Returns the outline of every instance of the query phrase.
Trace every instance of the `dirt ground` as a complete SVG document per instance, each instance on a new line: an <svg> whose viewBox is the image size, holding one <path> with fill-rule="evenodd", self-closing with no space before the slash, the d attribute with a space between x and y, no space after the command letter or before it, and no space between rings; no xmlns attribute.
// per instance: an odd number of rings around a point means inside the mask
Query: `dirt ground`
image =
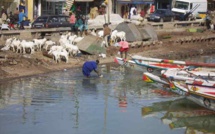
<svg viewBox="0 0 215 134"><path fill-rule="evenodd" d="M208 55L214 53L214 46L215 40L205 40L202 37L210 36L214 34L210 31L206 31L202 33L192 33L188 32L174 33L161 33L158 35L159 43L157 42L152 43L149 45L138 45L134 46L129 49L129 55L133 55L137 54L143 56L150 57L163 58L174 59L178 59L182 60L188 56L195 56L201 54ZM42 52L36 52L32 54L23 54L15 53L11 51L0 51L0 82L6 81L12 78L22 77L25 76L29 76L61 70L76 67L81 67L86 60L94 60L99 57L95 55L83 55L79 57L74 58L70 56L69 63L62 61L59 63L55 63L53 59L49 57L44 56ZM99 58L101 63L101 64L113 62L114 56L120 56L117 53L119 48L112 46L107 48L107 58ZM188 38L189 36L191 41L177 42L178 40L182 40ZM195 40L202 38L202 40ZM3 45L4 43L0 44Z"/></svg>

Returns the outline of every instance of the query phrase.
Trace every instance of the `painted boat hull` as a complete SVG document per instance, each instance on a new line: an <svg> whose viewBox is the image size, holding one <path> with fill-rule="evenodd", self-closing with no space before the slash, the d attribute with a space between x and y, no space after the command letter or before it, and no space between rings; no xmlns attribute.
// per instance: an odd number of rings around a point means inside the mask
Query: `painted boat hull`
<svg viewBox="0 0 215 134"><path fill-rule="evenodd" d="M170 84L166 81L161 79L162 78L158 76L148 72L144 72L143 75L143 81L147 82L148 83L160 83L165 85L169 85Z"/></svg>
<svg viewBox="0 0 215 134"><path fill-rule="evenodd" d="M173 69L178 69L191 68L185 61L180 61L164 59L151 58L139 56L132 56L132 60L128 60L126 63L122 58L116 57L115 56L114 61L119 64L127 67L132 68L136 70L142 71L146 71L152 73L161 73L158 71L162 70ZM211 70L215 71L215 65L214 63L214 68L212 68L213 66L213 64L199 64L201 63L195 64L193 63L189 65L192 65L192 70L203 70L208 69L206 70ZM202 68L201 66L205 67L207 68ZM191 63L190 61L189 63ZM197 66L194 66L195 65ZM206 66L203 66L204 65Z"/></svg>
<svg viewBox="0 0 215 134"><path fill-rule="evenodd" d="M196 62L182 61L172 60L166 59L152 58L148 57L144 57L136 55L132 56L132 60L133 59L141 61L147 61L159 63L169 63L173 65L186 66L200 67L215 68L215 64L211 63Z"/></svg>
<svg viewBox="0 0 215 134"><path fill-rule="evenodd" d="M211 110L215 111L215 98L213 97L211 97L211 95L206 94L194 91L190 91L189 89L189 95L187 96L187 100L188 99L198 104L199 105Z"/></svg>
<svg viewBox="0 0 215 134"><path fill-rule="evenodd" d="M143 72L147 71L146 68L145 68L141 66L136 64L133 60L129 60L125 62L122 58L116 57L114 58L114 62L124 67L126 67L139 71L143 71Z"/></svg>
<svg viewBox="0 0 215 134"><path fill-rule="evenodd" d="M181 68L181 69L185 67L184 65L181 65L169 63L160 62L148 61L133 59L133 60L136 64L144 67L147 68L148 72L152 72L157 69L158 70L165 70L171 68Z"/></svg>
<svg viewBox="0 0 215 134"><path fill-rule="evenodd" d="M161 69L162 70L165 70L169 68L182 68L185 66L180 66L176 64L166 63L162 63L154 61L141 61L141 62L137 60L134 59L126 61L126 63L122 58L116 57L114 58L114 62L122 66L123 66L133 69L140 71L153 73L156 74L160 74Z"/></svg>
<svg viewBox="0 0 215 134"><path fill-rule="evenodd" d="M205 79L209 79L208 75L209 76L212 78L215 78L215 74L214 72L198 71L189 71L178 69L169 69L167 70L163 70L161 73L164 78L169 79L176 81L180 81L193 80L197 79L198 80Z"/></svg>
<svg viewBox="0 0 215 134"><path fill-rule="evenodd" d="M171 91L179 95L186 96L188 92L188 90L185 86L185 83L182 81L173 81L169 80L169 83Z"/></svg>

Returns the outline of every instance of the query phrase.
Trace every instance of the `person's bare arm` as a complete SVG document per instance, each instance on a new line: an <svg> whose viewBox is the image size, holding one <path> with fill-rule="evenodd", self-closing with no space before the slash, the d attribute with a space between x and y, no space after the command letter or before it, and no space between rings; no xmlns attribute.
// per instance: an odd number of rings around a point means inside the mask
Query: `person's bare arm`
<svg viewBox="0 0 215 134"><path fill-rule="evenodd" d="M103 76L97 69L93 70L96 72L99 77L103 77Z"/></svg>

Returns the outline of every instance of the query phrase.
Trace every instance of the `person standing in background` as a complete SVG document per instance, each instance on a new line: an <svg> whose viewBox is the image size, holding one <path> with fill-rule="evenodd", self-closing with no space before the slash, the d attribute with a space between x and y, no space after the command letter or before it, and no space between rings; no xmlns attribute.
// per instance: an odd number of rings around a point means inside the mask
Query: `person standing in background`
<svg viewBox="0 0 215 134"><path fill-rule="evenodd" d="M70 14L70 20L71 28L71 32L75 31L74 27L76 20L75 14L72 12Z"/></svg>
<svg viewBox="0 0 215 134"><path fill-rule="evenodd" d="M121 58L123 58L123 53L125 53L124 61L125 59L125 62L127 58L127 54L129 49L129 45L127 41L121 41L118 43L120 47L119 53L120 51Z"/></svg>
<svg viewBox="0 0 215 134"><path fill-rule="evenodd" d="M4 10L4 6L1 6L1 11L0 18L1 18L3 23L5 23L7 19L7 13L5 9Z"/></svg>
<svg viewBox="0 0 215 134"><path fill-rule="evenodd" d="M14 10L14 15L13 15L16 23L17 21L18 23L19 17L19 11L17 7L15 11Z"/></svg>
<svg viewBox="0 0 215 134"><path fill-rule="evenodd" d="M4 6L1 6L1 16L0 17L2 17L2 15L4 12L7 17L7 13L5 9L4 10Z"/></svg>
<svg viewBox="0 0 215 134"><path fill-rule="evenodd" d="M21 9L23 10L20 10L19 16L19 20L18 23L20 27L20 29L24 29L24 17L27 17L25 13L23 11L25 10Z"/></svg>
<svg viewBox="0 0 215 134"><path fill-rule="evenodd" d="M15 30L14 24L16 23L14 15L13 16L12 12L10 12L9 17L9 21L10 19L9 24L10 29L14 28L13 29Z"/></svg>
<svg viewBox="0 0 215 134"><path fill-rule="evenodd" d="M140 15L143 19L145 16L145 10L142 8L140 12Z"/></svg>
<svg viewBox="0 0 215 134"><path fill-rule="evenodd" d="M137 10L135 6L133 4L130 10L130 20L132 16L137 14Z"/></svg>
<svg viewBox="0 0 215 134"><path fill-rule="evenodd" d="M105 41L106 47L108 47L110 43L109 44L110 41L111 29L109 28L107 23L103 25L103 30L104 32L103 37Z"/></svg>

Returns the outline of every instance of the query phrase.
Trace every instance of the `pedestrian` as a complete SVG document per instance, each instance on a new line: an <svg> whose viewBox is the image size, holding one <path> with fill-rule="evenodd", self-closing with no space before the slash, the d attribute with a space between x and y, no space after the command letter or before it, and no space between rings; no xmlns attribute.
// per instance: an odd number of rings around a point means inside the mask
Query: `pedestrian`
<svg viewBox="0 0 215 134"><path fill-rule="evenodd" d="M89 34L88 33L87 31L88 29L88 18L86 16L82 16L83 24L84 24L83 29L85 31L85 35Z"/></svg>
<svg viewBox="0 0 215 134"><path fill-rule="evenodd" d="M14 23L15 25L16 21L14 15L13 16L12 12L10 12L9 17L9 26L10 30L12 27L15 31Z"/></svg>
<svg viewBox="0 0 215 134"><path fill-rule="evenodd" d="M122 59L123 57L123 53L125 53L124 61L125 59L125 62L127 58L127 54L129 49L129 45L127 41L121 41L118 43L120 47L119 51Z"/></svg>
<svg viewBox="0 0 215 134"><path fill-rule="evenodd" d="M70 14L70 20L71 28L71 32L75 31L74 26L75 26L76 18L74 13L72 11Z"/></svg>
<svg viewBox="0 0 215 134"><path fill-rule="evenodd" d="M140 12L140 15L143 19L145 16L145 10L142 8Z"/></svg>
<svg viewBox="0 0 215 134"><path fill-rule="evenodd" d="M77 16L77 17L75 24L75 28L77 33L79 29L80 33L81 31L81 35L82 37L83 31L86 31L87 30L87 26L85 17L83 16Z"/></svg>
<svg viewBox="0 0 215 134"><path fill-rule="evenodd" d="M137 10L135 6L133 5L130 10L130 20L133 15L137 15Z"/></svg>
<svg viewBox="0 0 215 134"><path fill-rule="evenodd" d="M3 12L1 16L2 22L5 23L6 23L7 20L7 16L5 12Z"/></svg>
<svg viewBox="0 0 215 134"><path fill-rule="evenodd" d="M211 29L211 12L209 11L208 10L205 18L205 21L207 29Z"/></svg>
<svg viewBox="0 0 215 134"><path fill-rule="evenodd" d="M17 7L16 10L15 9L14 14L15 22L18 22L19 18L19 11Z"/></svg>
<svg viewBox="0 0 215 134"><path fill-rule="evenodd" d="M1 6L1 12L0 16L2 19L3 12L7 17L7 13L5 9L4 10L4 6Z"/></svg>
<svg viewBox="0 0 215 134"><path fill-rule="evenodd" d="M99 67L97 67L99 63L99 60L95 60L97 61L86 61L83 65L82 69L83 75L89 78L90 77L90 73L93 71L95 71L99 77L103 77L102 76L99 72L97 68Z"/></svg>
<svg viewBox="0 0 215 134"><path fill-rule="evenodd" d="M27 17L26 14L25 14L23 9L21 10L20 11L19 15L19 19L18 23L20 27L20 29L24 29L24 17L28 18Z"/></svg>
<svg viewBox="0 0 215 134"><path fill-rule="evenodd" d="M109 44L110 41L111 29L109 28L107 23L103 25L103 29L104 33L103 32L103 37L105 41L106 47L108 47L110 43Z"/></svg>

